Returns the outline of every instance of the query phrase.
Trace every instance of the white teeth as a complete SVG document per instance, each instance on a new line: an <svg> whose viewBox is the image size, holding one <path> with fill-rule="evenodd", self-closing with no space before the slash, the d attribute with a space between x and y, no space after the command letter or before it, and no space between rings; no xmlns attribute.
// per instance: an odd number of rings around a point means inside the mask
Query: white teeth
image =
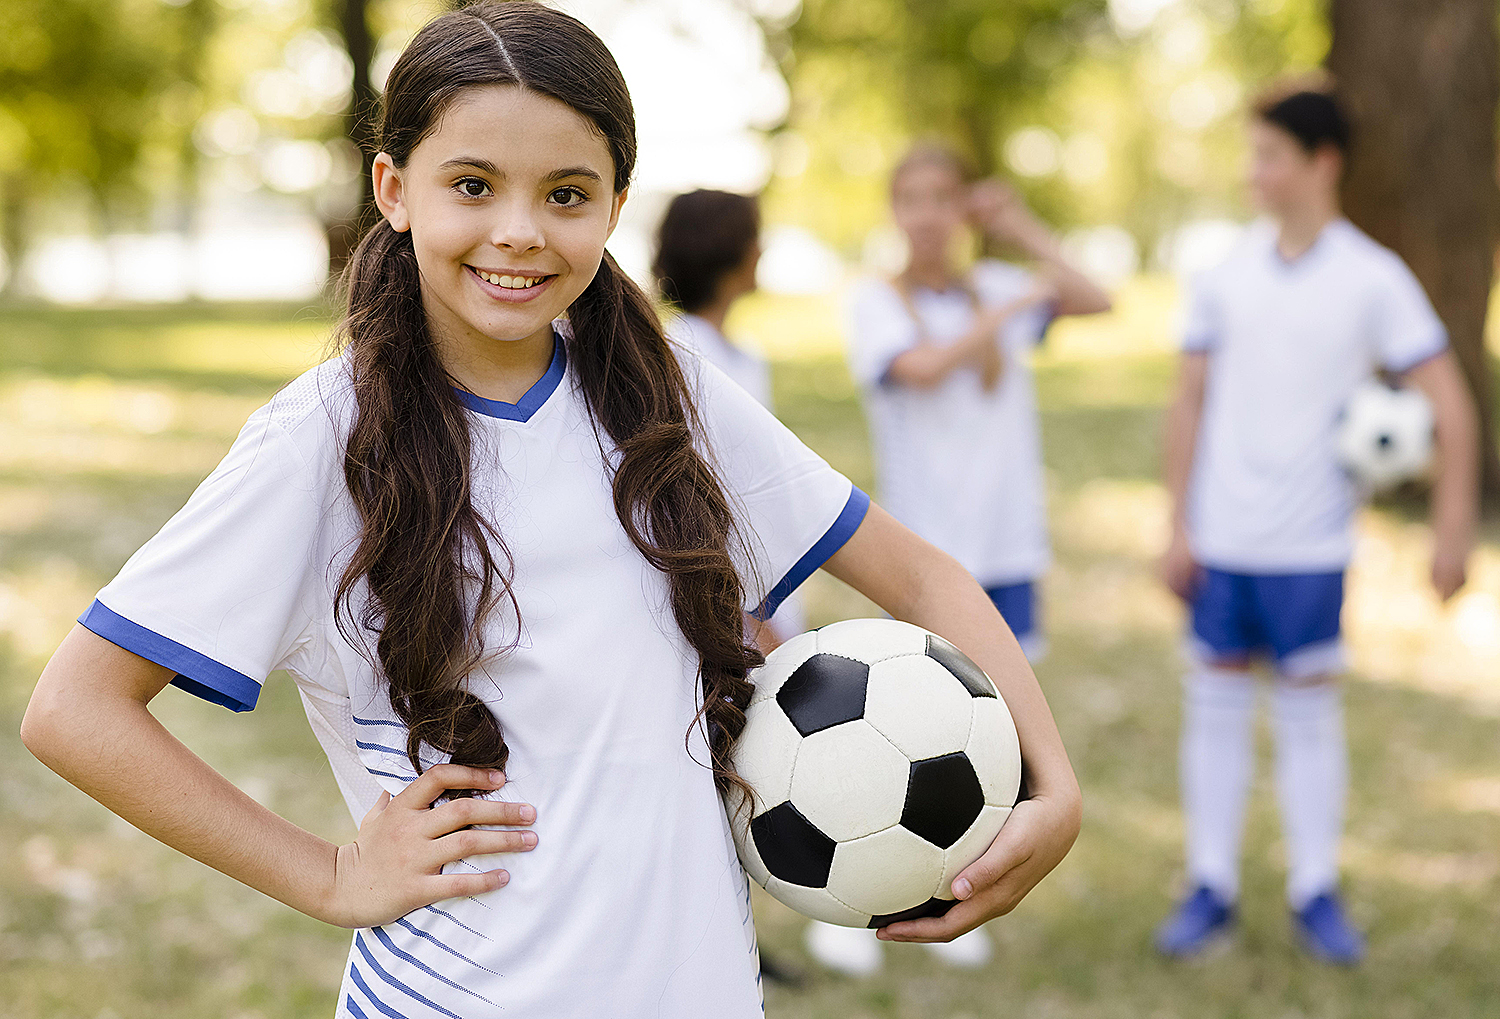
<svg viewBox="0 0 1500 1019"><path fill-rule="evenodd" d="M480 270L475 270L480 277L490 283L508 289L528 289L540 283L544 277L533 277L502 275L487 272Z"/></svg>

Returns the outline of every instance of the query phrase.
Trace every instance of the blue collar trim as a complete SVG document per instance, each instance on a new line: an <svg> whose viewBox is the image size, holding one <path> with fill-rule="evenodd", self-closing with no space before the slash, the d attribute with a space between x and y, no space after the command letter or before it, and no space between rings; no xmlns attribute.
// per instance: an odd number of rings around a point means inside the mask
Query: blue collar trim
<svg viewBox="0 0 1500 1019"><path fill-rule="evenodd" d="M565 373L566 363L565 345L562 338L554 328L554 353L548 369L540 379L514 404L485 398L454 386L454 393L462 404L469 409L485 416L526 423L539 410L558 387Z"/></svg>

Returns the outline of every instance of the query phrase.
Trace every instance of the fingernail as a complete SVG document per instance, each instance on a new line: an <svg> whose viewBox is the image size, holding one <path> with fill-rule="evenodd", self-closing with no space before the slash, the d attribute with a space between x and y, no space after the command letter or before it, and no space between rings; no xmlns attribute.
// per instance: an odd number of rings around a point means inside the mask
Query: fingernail
<svg viewBox="0 0 1500 1019"><path fill-rule="evenodd" d="M534 807L527 805L523 805L519 812L521 819L528 823L534 820L536 815Z"/></svg>
<svg viewBox="0 0 1500 1019"><path fill-rule="evenodd" d="M537 844L538 838L534 832L528 831L522 833L522 840L523 844L529 847L533 847Z"/></svg>
<svg viewBox="0 0 1500 1019"><path fill-rule="evenodd" d="M969 882L964 879L957 879L952 886L952 890L956 898L961 899L966 899L972 893L972 888Z"/></svg>
<svg viewBox="0 0 1500 1019"><path fill-rule="evenodd" d="M498 882L500 886L508 884L510 877L509 873L501 870L498 877Z"/></svg>
<svg viewBox="0 0 1500 1019"><path fill-rule="evenodd" d="M497 770L493 770L489 772L489 779L491 783L498 784L504 782L504 773Z"/></svg>

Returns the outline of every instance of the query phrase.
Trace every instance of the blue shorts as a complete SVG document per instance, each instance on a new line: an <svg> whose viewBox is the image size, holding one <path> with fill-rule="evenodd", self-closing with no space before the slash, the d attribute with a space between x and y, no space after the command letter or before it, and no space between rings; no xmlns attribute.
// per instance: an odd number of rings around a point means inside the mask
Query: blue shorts
<svg viewBox="0 0 1500 1019"><path fill-rule="evenodd" d="M1205 568L1191 606L1191 629L1199 655L1209 662L1236 662L1267 654L1281 673L1295 679L1343 669L1340 623L1344 581L1343 571L1308 574L1248 575Z"/></svg>
<svg viewBox="0 0 1500 1019"><path fill-rule="evenodd" d="M988 587L985 591L1031 660L1036 661L1045 650L1037 624L1037 613L1034 581L1024 581L1017 583Z"/></svg>

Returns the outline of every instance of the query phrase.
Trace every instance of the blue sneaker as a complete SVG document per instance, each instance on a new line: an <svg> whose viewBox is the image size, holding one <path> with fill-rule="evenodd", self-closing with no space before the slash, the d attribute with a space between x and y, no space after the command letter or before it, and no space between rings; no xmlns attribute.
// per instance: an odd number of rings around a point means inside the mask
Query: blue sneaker
<svg viewBox="0 0 1500 1019"><path fill-rule="evenodd" d="M1294 911L1294 925L1304 948L1315 957L1329 963L1346 966L1353 966L1362 960L1365 950L1364 938L1348 919L1337 892L1329 891L1315 897L1299 910Z"/></svg>
<svg viewBox="0 0 1500 1019"><path fill-rule="evenodd" d="M1235 904L1224 901L1208 886L1200 886L1187 897L1157 931L1155 942L1159 952L1172 958L1189 958L1197 955L1229 933L1233 927L1236 916Z"/></svg>

